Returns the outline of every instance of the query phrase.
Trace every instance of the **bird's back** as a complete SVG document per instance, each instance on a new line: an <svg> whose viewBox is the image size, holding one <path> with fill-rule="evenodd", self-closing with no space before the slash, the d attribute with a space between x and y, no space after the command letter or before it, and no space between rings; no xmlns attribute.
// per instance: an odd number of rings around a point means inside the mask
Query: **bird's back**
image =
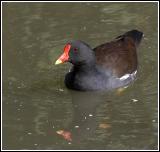
<svg viewBox="0 0 160 152"><path fill-rule="evenodd" d="M132 30L132 31L127 32L123 35L119 36L114 40L110 42L103 44L94 48L96 59L96 63L101 66L107 70L111 70L114 75L118 77L120 77L126 74L126 73L130 74L137 70L137 48L142 38L143 33L136 30Z"/></svg>

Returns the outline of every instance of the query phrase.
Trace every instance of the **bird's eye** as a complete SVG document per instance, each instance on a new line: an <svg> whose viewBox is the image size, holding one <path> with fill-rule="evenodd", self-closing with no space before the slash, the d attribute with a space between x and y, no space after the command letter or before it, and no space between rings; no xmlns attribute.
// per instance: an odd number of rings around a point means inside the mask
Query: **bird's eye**
<svg viewBox="0 0 160 152"><path fill-rule="evenodd" d="M73 49L75 53L76 52L78 51L78 48L75 48Z"/></svg>

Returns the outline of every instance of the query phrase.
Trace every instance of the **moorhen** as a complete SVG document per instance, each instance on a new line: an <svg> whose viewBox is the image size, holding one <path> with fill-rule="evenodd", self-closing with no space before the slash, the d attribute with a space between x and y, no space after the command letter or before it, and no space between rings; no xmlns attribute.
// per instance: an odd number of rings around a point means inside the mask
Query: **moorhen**
<svg viewBox="0 0 160 152"><path fill-rule="evenodd" d="M98 90L109 90L121 87L126 86L134 80L135 80L137 71L137 55L136 50L142 39L143 33L137 30L131 30L122 35L119 36L112 41L98 46L96 48L92 49L89 45L82 41L78 40L67 43L64 48L64 52L55 63L56 65L61 63L68 62L72 63L73 65L72 69L66 74L65 78L65 82L66 86L70 89L85 91Z"/></svg>

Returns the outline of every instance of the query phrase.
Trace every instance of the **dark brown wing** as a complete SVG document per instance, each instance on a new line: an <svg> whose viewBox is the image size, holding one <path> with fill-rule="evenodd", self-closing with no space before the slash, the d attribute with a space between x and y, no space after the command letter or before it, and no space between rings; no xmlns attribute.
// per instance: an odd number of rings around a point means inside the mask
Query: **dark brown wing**
<svg viewBox="0 0 160 152"><path fill-rule="evenodd" d="M123 35L116 38L115 41L103 44L95 48L94 49L96 57L96 60L97 64L98 64L107 69L113 70L112 71L115 76L116 76L120 77L126 74L128 74L134 72L137 68L137 55L136 50L138 42L139 41L135 41L134 37L129 36L127 35L128 31L127 33ZM142 32L141 36L141 38L143 34ZM139 42L141 39L140 37Z"/></svg>

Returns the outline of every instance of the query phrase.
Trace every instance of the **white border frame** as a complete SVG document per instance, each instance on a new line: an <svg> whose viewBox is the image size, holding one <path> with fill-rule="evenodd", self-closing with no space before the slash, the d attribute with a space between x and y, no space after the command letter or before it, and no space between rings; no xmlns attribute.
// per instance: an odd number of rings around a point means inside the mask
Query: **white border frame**
<svg viewBox="0 0 160 152"><path fill-rule="evenodd" d="M7 3L12 3L16 2L19 3L28 2L26 3L35 2L46 2L44 3L53 2L59 2L57 3L69 2L73 3L78 2L83 2L81 3L90 2L94 2L92 3L99 2L99 3L104 2L108 3L111 2L116 2L114 3L119 2L123 3L123 2L125 3L130 2L137 3L135 2L146 3L144 2L151 3L156 3L154 2L158 3L158 26L157 24L158 28L158 101L157 99L158 103L158 123L157 121L158 125L158 149L156 150L97 150L100 151L159 151L159 1L1 1L1 151L76 151L74 150L3 150L2 147L2 3L9 2ZM98 151L96 150L75 150L78 151Z"/></svg>

